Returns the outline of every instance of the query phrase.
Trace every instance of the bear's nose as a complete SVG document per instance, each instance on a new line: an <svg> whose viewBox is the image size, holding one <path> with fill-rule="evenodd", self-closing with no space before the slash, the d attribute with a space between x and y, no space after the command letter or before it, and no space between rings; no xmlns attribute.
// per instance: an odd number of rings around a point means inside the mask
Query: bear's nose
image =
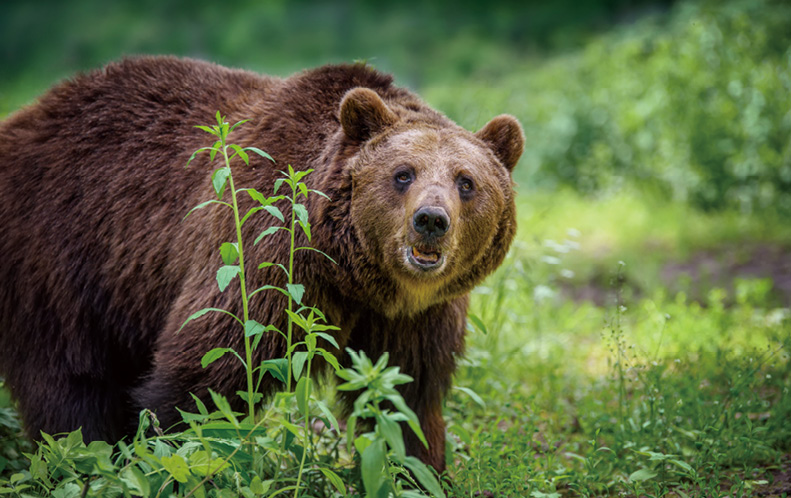
<svg viewBox="0 0 791 498"><path fill-rule="evenodd" d="M444 209L440 207L430 206L419 208L413 218L413 228L420 234L426 236L441 237L450 229L450 221L448 216Z"/></svg>

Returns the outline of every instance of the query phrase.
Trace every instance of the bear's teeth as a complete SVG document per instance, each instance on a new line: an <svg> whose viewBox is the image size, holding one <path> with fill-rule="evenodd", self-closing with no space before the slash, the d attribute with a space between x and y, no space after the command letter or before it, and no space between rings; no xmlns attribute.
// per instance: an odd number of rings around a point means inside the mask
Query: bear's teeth
<svg viewBox="0 0 791 498"><path fill-rule="evenodd" d="M422 262L433 263L439 262L440 254L436 252L426 252L426 253L419 251L416 247L412 246L412 256L417 260Z"/></svg>

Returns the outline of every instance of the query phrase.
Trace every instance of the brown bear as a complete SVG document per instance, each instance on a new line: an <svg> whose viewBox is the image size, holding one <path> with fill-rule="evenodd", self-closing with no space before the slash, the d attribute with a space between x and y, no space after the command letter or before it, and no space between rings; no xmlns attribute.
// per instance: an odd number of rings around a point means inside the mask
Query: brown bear
<svg viewBox="0 0 791 498"><path fill-rule="evenodd" d="M242 333L230 317L215 312L178 330L187 317L204 306L240 311L240 292L236 283L221 293L215 280L221 243L236 240L229 210L205 208L182 220L189 209L212 196L209 155L201 155L185 170L189 154L213 140L193 125L210 124L219 109L232 122L250 119L230 136L232 143L268 150L278 164L254 157L249 167L234 163L235 185L270 192L280 169L315 170L305 181L330 199L314 195L306 202L313 229L312 245L332 257L337 265L313 251L299 251L295 261L295 281L305 285L304 302L322 309L330 322L338 326L337 343L376 358L388 350L391 362L415 379L401 391L420 419L429 447L408 434L407 451L441 471L445 468L442 399L463 349L468 292L503 261L516 229L511 172L523 151L523 132L517 120L505 114L494 118L477 133L468 133L407 90L394 86L391 77L362 64L326 66L281 79L196 61L166 57L143 57L124 60L62 83L0 124L0 370L11 390L30 435L68 431L81 427L86 439L117 440L135 429L138 410L150 407L165 427L181 421L176 408L195 409L189 392L206 399L210 387L241 404L236 392L245 388L245 373L231 354L202 370L199 359L212 347L230 347L243 352ZM256 270L258 262L285 262L289 241L282 231L246 248L248 288L284 283L284 273L275 267ZM268 290L251 298L251 318L284 329L286 297ZM266 336L255 352L257 360L284 356L284 340L274 332ZM264 214L245 223L243 235L251 240L277 220Z"/></svg>

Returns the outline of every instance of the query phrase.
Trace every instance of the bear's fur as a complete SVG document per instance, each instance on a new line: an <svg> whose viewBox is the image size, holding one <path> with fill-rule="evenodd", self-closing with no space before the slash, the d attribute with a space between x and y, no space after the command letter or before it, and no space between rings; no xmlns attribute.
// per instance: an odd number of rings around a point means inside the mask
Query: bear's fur
<svg viewBox="0 0 791 498"><path fill-rule="evenodd" d="M63 83L0 124L0 367L30 434L66 432L81 426L86 439L117 440L135 428L138 410L151 407L166 427L181 420L175 408L194 409L191 392L206 400L209 386L236 401L246 382L240 363L229 354L203 370L199 359L214 346L244 350L240 327L225 314L211 313L177 331L188 316L204 307L225 308L241 315L238 282L220 294L214 277L220 264L219 244L236 239L229 210L215 206L199 210L180 222L191 207L213 197L208 154L199 155L188 169L183 168L192 152L213 139L192 125L211 123L218 109L232 122L251 119L231 135L231 143L262 148L276 158L276 166L253 155L250 167L234 164L235 185L270 193L279 169L315 170L305 181L331 198L312 195L307 203L313 230L312 245L334 258L337 266L311 250L297 252L294 281L305 284L305 303L318 306L341 330L335 335L341 347L362 350L374 359L389 350L391 362L416 379L401 392L419 417L429 443L428 450L408 434L407 450L441 471L444 467L444 425L440 405L463 347L468 292L502 262L515 232L515 214L510 173L521 154L524 138L517 120L499 115L475 134L467 132L380 73L364 65L326 66L282 80L196 61L164 57L126 59ZM289 250L285 231L254 245L250 241L276 220L262 214L245 224L248 289L285 282L278 267L256 270L258 262L285 262ZM285 296L267 290L251 298L251 318L284 329ZM273 332L265 336L255 354L258 360L284 356L284 340ZM245 211L253 204L241 193Z"/></svg>

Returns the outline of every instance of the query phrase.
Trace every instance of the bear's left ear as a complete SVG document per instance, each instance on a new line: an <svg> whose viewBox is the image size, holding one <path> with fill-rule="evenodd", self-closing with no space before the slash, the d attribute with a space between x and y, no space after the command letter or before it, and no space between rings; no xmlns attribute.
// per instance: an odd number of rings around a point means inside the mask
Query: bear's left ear
<svg viewBox="0 0 791 498"><path fill-rule="evenodd" d="M349 138L360 141L367 140L387 126L397 122L397 116L387 106L377 93L368 88L358 87L347 92L340 105L340 120L343 130Z"/></svg>
<svg viewBox="0 0 791 498"><path fill-rule="evenodd" d="M474 135L489 145L493 151L495 155L508 170L512 171L522 154L524 147L524 134L522 128L517 119L512 116L503 114L494 118Z"/></svg>

